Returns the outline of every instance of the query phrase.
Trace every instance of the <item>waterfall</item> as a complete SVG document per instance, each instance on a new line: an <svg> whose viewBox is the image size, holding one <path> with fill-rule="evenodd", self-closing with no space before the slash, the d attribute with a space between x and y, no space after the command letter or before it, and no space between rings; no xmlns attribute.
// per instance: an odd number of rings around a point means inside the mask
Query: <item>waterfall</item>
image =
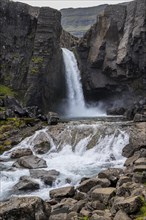
<svg viewBox="0 0 146 220"><path fill-rule="evenodd" d="M125 159L122 155L122 151L123 147L129 143L129 135L122 128L119 123L111 123L94 122L90 121L85 123L77 122L71 122L64 124L56 125L54 131L54 126L43 129L36 132L31 136L26 138L19 144L12 149L4 153L0 158L0 165L1 169L0 176L1 181L0 184L1 189L0 192L0 200L8 199L7 198L12 195L17 196L25 195L27 196L31 195L35 195L40 197L44 199L48 199L49 194L48 193L51 189L60 187L68 185L66 181L68 179L70 180L70 184L75 186L78 184L82 177L90 177L97 174L100 170L106 167L121 167L125 161ZM21 169L12 167L12 164L17 160L12 160L10 157L12 152L17 149L21 149L23 148L29 148L32 150L33 154L45 160L47 164L47 168L40 169L42 170L50 170L54 169L60 172L60 174L57 178L52 187L46 185L39 179L34 179L40 184L40 189L35 191L15 192L13 189L14 185L19 182L19 178L24 175L29 176L31 175L29 169L23 168ZM42 154L38 154L35 150L35 145L47 141L50 145L51 149L46 153Z"/></svg>
<svg viewBox="0 0 146 220"><path fill-rule="evenodd" d="M99 107L99 106L94 107L86 105L83 92L81 81L80 71L79 70L76 58L75 59L74 53L65 48L62 48L64 62L65 68L65 72L67 88L67 105L66 109L67 109L66 113L68 116L75 117L91 117L96 116L103 115L106 113L104 112Z"/></svg>

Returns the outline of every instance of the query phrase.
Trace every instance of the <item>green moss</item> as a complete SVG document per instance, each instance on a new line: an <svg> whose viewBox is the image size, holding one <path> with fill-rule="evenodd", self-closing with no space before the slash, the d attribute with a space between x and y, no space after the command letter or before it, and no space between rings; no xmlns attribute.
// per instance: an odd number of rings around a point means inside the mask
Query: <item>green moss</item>
<svg viewBox="0 0 146 220"><path fill-rule="evenodd" d="M142 204L142 208L141 206L140 211L137 218L135 219L138 220L144 220L146 216L146 202L142 196L141 198Z"/></svg>
<svg viewBox="0 0 146 220"><path fill-rule="evenodd" d="M31 69L31 73L33 74L37 74L39 72L38 67L34 67L32 68Z"/></svg>
<svg viewBox="0 0 146 220"><path fill-rule="evenodd" d="M0 145L0 154L1 154L5 151L5 147L2 145Z"/></svg>
<svg viewBox="0 0 146 220"><path fill-rule="evenodd" d="M43 58L41 57L33 57L32 60L33 63L38 64L43 62Z"/></svg>
<svg viewBox="0 0 146 220"><path fill-rule="evenodd" d="M15 94L15 92L10 88L6 86L2 85L0 85L0 96L6 96L4 95L10 96L14 96Z"/></svg>

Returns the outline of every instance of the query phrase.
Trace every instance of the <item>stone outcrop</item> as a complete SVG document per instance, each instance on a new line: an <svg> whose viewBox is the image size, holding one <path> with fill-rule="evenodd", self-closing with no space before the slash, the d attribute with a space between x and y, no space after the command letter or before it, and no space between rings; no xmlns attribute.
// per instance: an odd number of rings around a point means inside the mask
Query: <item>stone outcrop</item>
<svg viewBox="0 0 146 220"><path fill-rule="evenodd" d="M11 89L23 103L30 106L35 105L39 106L43 113L53 109L64 96L65 80L62 71L62 58L60 45L61 25L61 15L59 11L51 8L37 8L21 3L4 0L0 1L0 31L1 29L0 38L0 70L1 68L0 79L1 84L6 86L7 90Z"/></svg>
<svg viewBox="0 0 146 220"><path fill-rule="evenodd" d="M103 14L97 17L97 21L80 41L78 48L77 46L78 60L82 74L82 78L84 93L88 100L99 100L108 99L110 104L110 98L112 101L120 97L120 101L115 102L113 107L120 106L128 106L133 104L138 98L140 99L144 97L146 85L146 61L146 25L145 21L146 7L146 0L136 0L126 4L114 5L110 5L106 7Z"/></svg>
<svg viewBox="0 0 146 220"><path fill-rule="evenodd" d="M8 201L5 202L0 204L0 219L3 220L25 220L23 219L32 220L37 220L39 219L48 220L49 216L50 216L51 208L49 204L41 199L37 197L21 197L19 198L13 198Z"/></svg>
<svg viewBox="0 0 146 220"><path fill-rule="evenodd" d="M96 19L97 15L102 14L104 9L107 6L105 5L101 5L99 6L84 8L69 8L61 9L62 19L62 21L61 22L64 29L64 30L77 37L82 37L86 32L96 21Z"/></svg>

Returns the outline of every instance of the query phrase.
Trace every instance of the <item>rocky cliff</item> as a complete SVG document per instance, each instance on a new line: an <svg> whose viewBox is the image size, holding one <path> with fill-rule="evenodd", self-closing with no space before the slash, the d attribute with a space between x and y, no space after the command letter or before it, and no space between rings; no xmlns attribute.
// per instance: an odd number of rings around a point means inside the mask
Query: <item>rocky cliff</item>
<svg viewBox="0 0 146 220"><path fill-rule="evenodd" d="M97 15L101 14L106 6L107 5L102 5L100 6L84 8L71 8L63 9L61 10L62 18L62 25L65 31L66 31L77 37L81 37L85 34L87 30L89 30L92 25L96 22Z"/></svg>
<svg viewBox="0 0 146 220"><path fill-rule="evenodd" d="M132 102L133 103L138 96L145 96L146 80L146 0L136 0L128 4L107 6L105 9L103 14L97 17L97 22L86 34L81 40L77 49L77 55L82 73L84 91L87 99L91 100L108 99L109 100L111 96L115 96L126 104Z"/></svg>
<svg viewBox="0 0 146 220"><path fill-rule="evenodd" d="M38 105L44 112L49 109L53 109L57 102L61 100L64 95L65 81L62 72L62 59L60 46L61 22L61 14L57 10L50 8L35 8L25 4L12 2L8 0L2 0L0 3L0 84L5 85L5 89L11 89L19 99L20 100L27 105ZM1 89L1 93L6 93L6 92Z"/></svg>

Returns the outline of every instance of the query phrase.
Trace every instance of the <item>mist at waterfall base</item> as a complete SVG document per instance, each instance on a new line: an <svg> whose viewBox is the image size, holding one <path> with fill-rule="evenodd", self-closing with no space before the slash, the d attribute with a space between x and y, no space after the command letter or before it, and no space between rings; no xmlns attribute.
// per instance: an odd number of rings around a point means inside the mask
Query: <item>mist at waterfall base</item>
<svg viewBox="0 0 146 220"><path fill-rule="evenodd" d="M19 144L15 147L9 151L5 152L0 158L4 161L2 164L5 168L5 169L1 171L0 176L1 180L0 184L0 200L5 200L12 196L31 196L33 195L41 197L43 199L49 199L49 191L55 188L59 188L64 186L73 185L78 185L82 177L90 177L97 174L101 169L109 167L119 167L123 166L125 159L122 155L122 151L123 147L129 143L129 137L127 133L119 128L115 127L115 123L108 125L103 125L99 122L95 123L85 124L78 122L70 122L65 125L58 125L58 128L54 127L49 127L42 130L37 131L34 135L25 139ZM18 183L21 176L31 176L29 169L23 168L16 168L11 165L17 160L13 160L9 157L13 151L22 148L29 148L32 150L33 154L45 160L47 164L47 168L43 168L38 170L50 170L54 169L60 172L60 174L55 181L52 186L45 185L41 179L34 179L40 184L40 189L33 191L29 190L21 191L15 191L13 187L17 183ZM41 143L42 141L46 141L50 143L51 149L46 153L41 155L36 153L35 149L35 145Z"/></svg>
<svg viewBox="0 0 146 220"><path fill-rule="evenodd" d="M65 69L65 73L67 92L67 99L64 105L62 105L62 107L64 111L65 116L70 118L73 117L90 117L105 116L106 114L103 104L101 102L97 103L87 104L84 97L81 80L81 77L76 58L75 57L74 53L69 50L65 48L62 48L63 57Z"/></svg>

